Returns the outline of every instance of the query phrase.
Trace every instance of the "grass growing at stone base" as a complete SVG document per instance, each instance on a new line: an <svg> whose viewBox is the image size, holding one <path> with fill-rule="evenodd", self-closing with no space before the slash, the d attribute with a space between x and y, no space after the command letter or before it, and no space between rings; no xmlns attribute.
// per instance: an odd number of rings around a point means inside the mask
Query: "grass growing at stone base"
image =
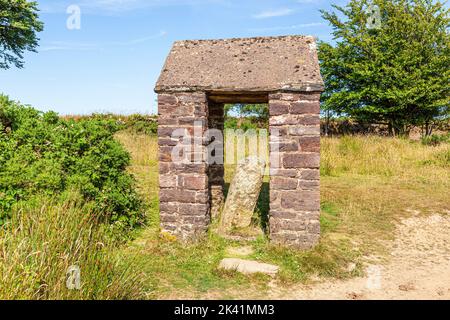
<svg viewBox="0 0 450 320"><path fill-rule="evenodd" d="M385 256L384 240L394 239L395 223L401 217L409 214L409 210L417 210L423 213L443 213L450 210L446 194L450 184L450 149L448 144L432 146L401 139L370 137L345 137L333 139L322 139L321 196L321 217L322 237L319 245L312 250L300 252L271 245L264 236L250 243L256 252L249 258L279 265L281 269L276 280L287 285L317 278L345 278L361 274L363 262L375 255ZM133 154L133 163L129 169L138 179L141 193L147 202L147 215L149 227L141 231L138 237L126 251L126 256L139 261L139 266L148 279L145 288L148 298L263 298L270 279L265 276L247 276L217 270L218 263L225 255L226 247L239 245L239 243L222 239L212 233L198 243L186 246L173 241L171 237L160 237L158 228L157 161L157 143L155 137L122 132L117 137ZM268 197L262 193L256 212L266 212ZM226 179L229 184L232 177L232 168L227 168ZM347 269L352 262L357 268Z"/></svg>

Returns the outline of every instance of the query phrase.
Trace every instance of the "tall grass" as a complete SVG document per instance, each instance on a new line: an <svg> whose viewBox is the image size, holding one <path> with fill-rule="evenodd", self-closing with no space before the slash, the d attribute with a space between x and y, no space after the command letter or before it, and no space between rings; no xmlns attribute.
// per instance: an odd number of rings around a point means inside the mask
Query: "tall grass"
<svg viewBox="0 0 450 320"><path fill-rule="evenodd" d="M142 286L143 274L133 267L132 261L128 259L126 264L122 263L120 255L117 250L118 244L109 236L105 226L92 222L89 205L81 205L77 195L71 195L64 203L60 204L45 198L38 198L26 203L19 204L15 209L9 222L0 229L0 299L135 299L143 297ZM69 290L66 286L67 272L71 266L79 266L81 273L81 288L77 290Z"/></svg>
<svg viewBox="0 0 450 320"><path fill-rule="evenodd" d="M412 177L420 175L421 170L427 171L427 176L431 172L437 171L432 167L445 168L450 168L450 160L448 157L450 150L450 144L443 144L435 147L425 146L417 142L405 139L400 139L372 136L345 136L341 138L326 138L322 139L321 148L321 176L338 176L344 174L355 174L373 176L387 176Z"/></svg>

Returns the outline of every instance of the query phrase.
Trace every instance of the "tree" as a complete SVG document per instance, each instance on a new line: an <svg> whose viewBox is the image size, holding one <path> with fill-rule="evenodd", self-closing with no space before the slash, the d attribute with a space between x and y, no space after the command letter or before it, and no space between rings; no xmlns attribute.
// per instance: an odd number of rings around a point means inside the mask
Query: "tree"
<svg viewBox="0 0 450 320"><path fill-rule="evenodd" d="M261 127L267 126L269 119L269 111L268 104L225 104L225 116L227 119L237 117L237 121L236 125L238 128L247 121L253 124L252 126Z"/></svg>
<svg viewBox="0 0 450 320"><path fill-rule="evenodd" d="M326 89L322 99L323 109L339 115L351 116L358 120L373 123L385 123L389 125L393 134L406 134L412 125L426 125L441 117L449 117L449 98L450 54L449 47L450 39L448 31L449 23L449 11L442 2L430 0L351 0L345 7L333 6L337 12L322 12L322 17L333 26L334 45L319 41L319 56ZM369 12L367 8L380 8ZM373 24L375 18L380 24Z"/></svg>
<svg viewBox="0 0 450 320"><path fill-rule="evenodd" d="M25 0L0 0L0 69L8 69L10 65L14 65L18 68L22 68L24 64L23 59L23 55L25 51L35 52L38 45L37 33L43 31L43 24L39 19L37 6L37 2L29 2Z"/></svg>

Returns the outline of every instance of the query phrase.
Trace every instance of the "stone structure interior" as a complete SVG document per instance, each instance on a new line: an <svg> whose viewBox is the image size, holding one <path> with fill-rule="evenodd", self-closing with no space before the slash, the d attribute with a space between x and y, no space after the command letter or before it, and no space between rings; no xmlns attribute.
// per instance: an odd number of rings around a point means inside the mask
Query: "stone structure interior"
<svg viewBox="0 0 450 320"><path fill-rule="evenodd" d="M158 95L159 128L158 132L160 183L160 216L162 229L175 235L181 240L193 240L205 234L212 220L218 216L220 204L224 202L224 166L220 164L209 164L205 155L210 139L198 137L187 142L175 134L181 129L197 137L199 133L205 133L208 128L223 130L224 122L224 103L268 103L270 114L269 126L270 136L270 238L272 242L299 248L310 248L318 242L320 234L319 213L320 209L319 186L320 140L320 94L323 90L314 38L309 36L287 36L238 39L181 41L175 43L167 59L155 89ZM198 161L173 162L172 152L181 142L191 146L185 156L188 160L202 159Z"/></svg>

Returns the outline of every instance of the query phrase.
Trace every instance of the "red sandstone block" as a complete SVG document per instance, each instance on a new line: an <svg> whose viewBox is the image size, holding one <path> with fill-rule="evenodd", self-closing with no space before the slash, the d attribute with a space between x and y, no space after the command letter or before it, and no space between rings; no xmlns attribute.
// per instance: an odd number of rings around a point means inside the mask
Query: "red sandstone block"
<svg viewBox="0 0 450 320"><path fill-rule="evenodd" d="M180 102L183 103L202 104L206 104L207 100L206 95L205 93L197 92L185 92L183 93L176 93L175 95Z"/></svg>
<svg viewBox="0 0 450 320"><path fill-rule="evenodd" d="M310 223L307 225L307 229L308 233L315 234L320 234L320 224L318 220L316 223Z"/></svg>
<svg viewBox="0 0 450 320"><path fill-rule="evenodd" d="M279 126L273 127L272 125L269 129L270 134L270 138L272 139L276 137L280 137L285 136L289 133L288 132L289 127L287 126Z"/></svg>
<svg viewBox="0 0 450 320"><path fill-rule="evenodd" d="M162 224L169 223L175 223L179 220L177 216L175 215L168 215L161 212L160 215L160 221Z"/></svg>
<svg viewBox="0 0 450 320"><path fill-rule="evenodd" d="M199 204L208 204L210 200L209 195L209 193L207 189L199 191L197 191L195 197L195 202Z"/></svg>
<svg viewBox="0 0 450 320"><path fill-rule="evenodd" d="M270 202L272 203L275 202L280 199L280 191L276 190L275 191L272 187L270 190L270 195L269 193L270 198Z"/></svg>
<svg viewBox="0 0 450 320"><path fill-rule="evenodd" d="M189 116L194 114L195 110L196 110L194 105L186 104L177 104L171 105L159 104L158 107L158 114L161 115L170 115L174 117L177 116Z"/></svg>
<svg viewBox="0 0 450 320"><path fill-rule="evenodd" d="M196 226L200 226L204 225L208 223L207 214L202 214L202 216L183 216L182 219L183 223L185 223L192 224Z"/></svg>
<svg viewBox="0 0 450 320"><path fill-rule="evenodd" d="M296 219L298 215L298 214L294 212L284 211L275 210L271 210L270 213L270 218L271 216L274 220L274 222L278 221L280 219Z"/></svg>
<svg viewBox="0 0 450 320"><path fill-rule="evenodd" d="M295 114L319 114L320 112L320 102L318 101L305 101L301 102L296 102L292 103L290 109L290 113Z"/></svg>
<svg viewBox="0 0 450 320"><path fill-rule="evenodd" d="M192 173L192 174L196 173L200 174L202 173L206 174L208 169L208 165L204 163L190 163L186 164L178 163L170 163L169 165L169 169L171 172L178 173L188 174Z"/></svg>
<svg viewBox="0 0 450 320"><path fill-rule="evenodd" d="M279 115L288 114L289 112L289 103L277 101L275 102L271 102L269 105L269 112L271 116L275 116Z"/></svg>
<svg viewBox="0 0 450 320"><path fill-rule="evenodd" d="M273 169L275 170L271 170L270 175L272 176L289 177L293 178L298 176L299 172L297 169L277 169L279 170Z"/></svg>
<svg viewBox="0 0 450 320"><path fill-rule="evenodd" d="M182 187L186 189L193 190L203 190L207 188L208 186L208 179L206 175L182 175L184 176L180 176L179 183L179 187Z"/></svg>
<svg viewBox="0 0 450 320"><path fill-rule="evenodd" d="M158 118L158 125L163 126L179 125L178 124L178 119L174 117L169 117L166 115L160 115Z"/></svg>
<svg viewBox="0 0 450 320"><path fill-rule="evenodd" d="M198 125L204 127L206 122L206 119L203 117L196 117L192 115L192 116L179 117L177 118L178 122L181 126L191 126Z"/></svg>
<svg viewBox="0 0 450 320"><path fill-rule="evenodd" d="M269 94L269 102L276 101L295 101L299 99L300 95L301 94L289 92L278 92L280 93L275 93Z"/></svg>
<svg viewBox="0 0 450 320"><path fill-rule="evenodd" d="M296 190L298 186L298 179L296 178L275 177L274 177L272 177L270 181L270 187L274 190Z"/></svg>
<svg viewBox="0 0 450 320"><path fill-rule="evenodd" d="M319 180L320 178L320 171L317 169L305 169L301 171L301 179L304 180Z"/></svg>
<svg viewBox="0 0 450 320"><path fill-rule="evenodd" d="M176 128L174 127L168 127L159 125L158 130L158 137L171 137L173 132Z"/></svg>
<svg viewBox="0 0 450 320"><path fill-rule="evenodd" d="M320 101L320 98L321 94L317 92L313 92L309 93L302 93L298 95L298 100L305 100L316 101Z"/></svg>
<svg viewBox="0 0 450 320"><path fill-rule="evenodd" d="M208 212L209 208L210 207L206 204L185 203L182 203L178 204L178 210L180 214L180 215L187 216L206 216Z"/></svg>
<svg viewBox="0 0 450 320"><path fill-rule="evenodd" d="M169 138L158 138L158 145L161 146L170 146L172 147L182 143L182 140Z"/></svg>
<svg viewBox="0 0 450 320"><path fill-rule="evenodd" d="M306 115L296 118L299 121L296 121L296 125L303 125L307 126L312 125L320 125L320 118L318 114L316 115Z"/></svg>
<svg viewBox="0 0 450 320"><path fill-rule="evenodd" d="M301 191L285 191L280 194L281 200L281 204L282 208L295 210L302 211L309 211L320 210L320 195L319 191L309 191L303 190Z"/></svg>
<svg viewBox="0 0 450 320"><path fill-rule="evenodd" d="M299 141L300 149L303 152L320 152L320 139L319 135L314 137L300 137L298 141Z"/></svg>
<svg viewBox="0 0 450 320"><path fill-rule="evenodd" d="M320 134L320 127L319 125L309 126L305 126L298 125L294 126L290 126L288 129L288 131L289 135L296 136L311 135L315 135L319 136Z"/></svg>
<svg viewBox="0 0 450 320"><path fill-rule="evenodd" d="M319 168L320 164L320 155L316 153L307 154L301 153L291 153L289 154L284 154L283 157L283 164L284 168Z"/></svg>
<svg viewBox="0 0 450 320"><path fill-rule="evenodd" d="M306 231L307 229L307 224L305 221L293 220L282 220L278 222L280 230L295 231Z"/></svg>
<svg viewBox="0 0 450 320"><path fill-rule="evenodd" d="M191 203L195 203L196 201L196 192L194 191L178 189L162 189L164 188L160 189L160 201L163 202L174 202Z"/></svg>
<svg viewBox="0 0 450 320"><path fill-rule="evenodd" d="M162 188L175 188L177 185L177 177L178 176L169 174L170 175L160 175L159 178L159 186Z"/></svg>
<svg viewBox="0 0 450 320"><path fill-rule="evenodd" d="M272 150L278 146L278 150L281 152L286 152L299 151L299 145L296 140L292 140L290 141L283 141L276 143L271 143L271 150Z"/></svg>
<svg viewBox="0 0 450 320"><path fill-rule="evenodd" d="M176 214L178 210L178 207L176 203L168 202L160 202L160 206L159 204L160 210L161 212L165 212L167 214Z"/></svg>
<svg viewBox="0 0 450 320"><path fill-rule="evenodd" d="M281 114L283 115L270 116L269 121L269 125L273 126L292 125L298 124L298 119L296 119L293 115L287 114Z"/></svg>
<svg viewBox="0 0 450 320"><path fill-rule="evenodd" d="M173 147L169 146L160 146L159 149L159 161L162 162L171 162L172 160L172 153Z"/></svg>
<svg viewBox="0 0 450 320"><path fill-rule="evenodd" d="M177 97L171 94L158 94L158 104L161 105L163 104L168 105L175 105L179 102L178 101Z"/></svg>
<svg viewBox="0 0 450 320"><path fill-rule="evenodd" d="M307 190L315 190L319 189L320 185L320 184L319 180L300 180L298 185L300 189Z"/></svg>
<svg viewBox="0 0 450 320"><path fill-rule="evenodd" d="M162 174L167 174L171 171L170 168L170 163L168 162L159 162L159 173Z"/></svg>

